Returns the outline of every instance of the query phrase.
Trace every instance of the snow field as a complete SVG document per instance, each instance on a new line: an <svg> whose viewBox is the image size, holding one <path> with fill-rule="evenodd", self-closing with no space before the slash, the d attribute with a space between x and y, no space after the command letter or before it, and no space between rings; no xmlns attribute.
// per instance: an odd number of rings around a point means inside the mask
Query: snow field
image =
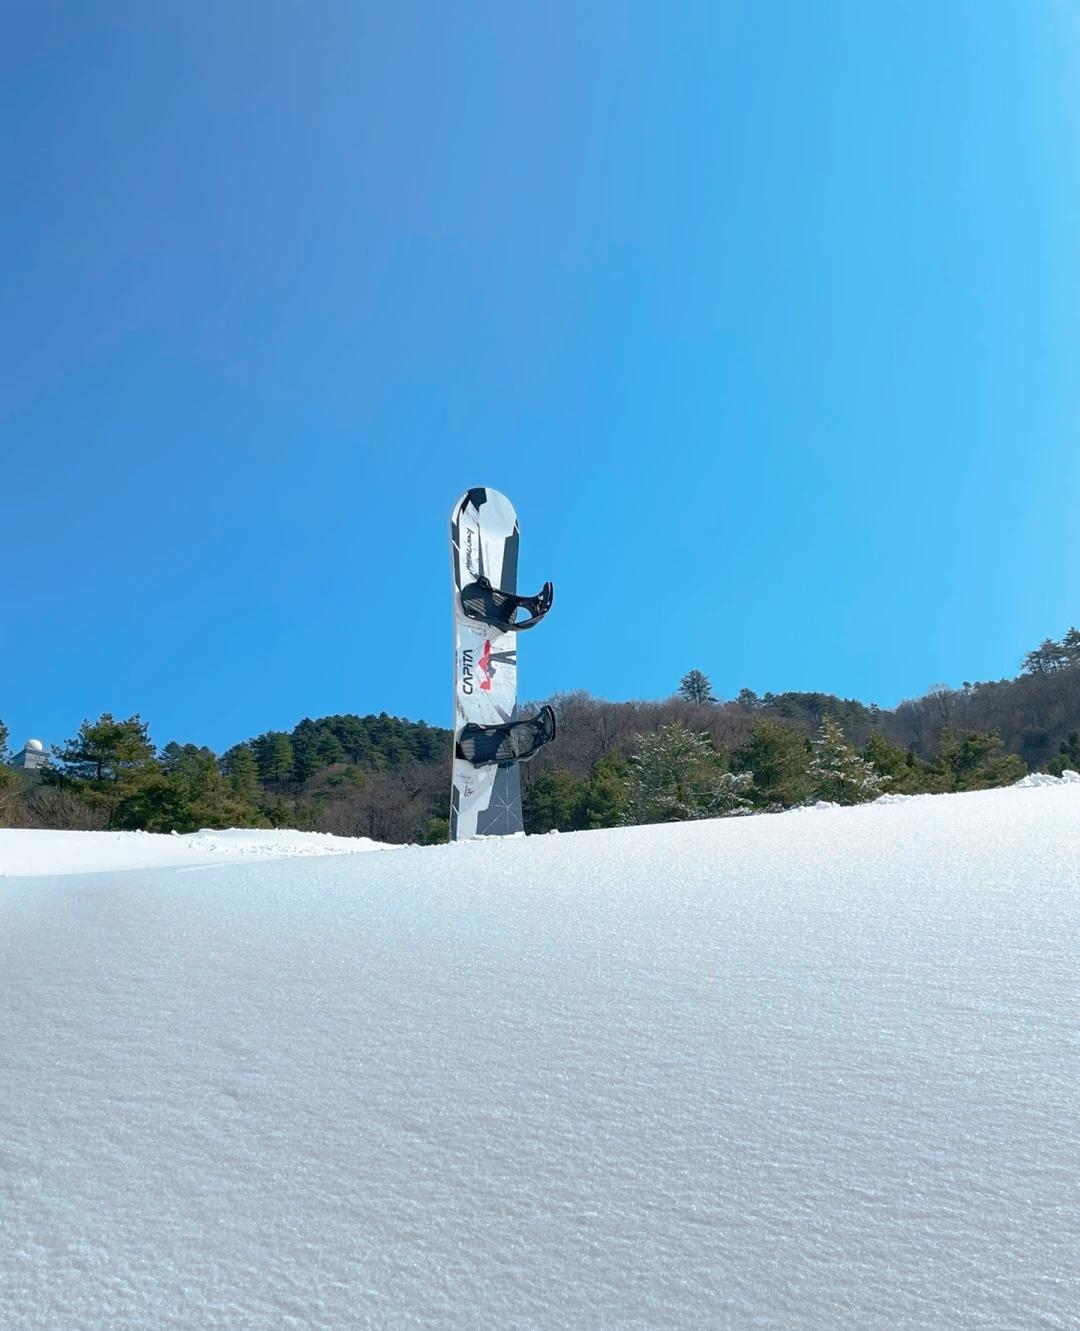
<svg viewBox="0 0 1080 1331"><path fill-rule="evenodd" d="M7 1331L108 1328L1046 1328L1075 1326L1080 1299L1077 1173L1080 1159L1080 784L1045 786L710 822L343 856L4 881L0 896L0 1322Z"/></svg>

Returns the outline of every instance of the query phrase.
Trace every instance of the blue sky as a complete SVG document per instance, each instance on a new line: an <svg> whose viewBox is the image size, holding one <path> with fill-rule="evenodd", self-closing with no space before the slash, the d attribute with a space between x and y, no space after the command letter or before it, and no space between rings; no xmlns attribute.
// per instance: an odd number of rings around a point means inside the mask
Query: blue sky
<svg viewBox="0 0 1080 1331"><path fill-rule="evenodd" d="M522 523L522 583L556 582L555 610L520 646L525 696L582 688L610 698L665 697L689 667L705 669L718 693L817 688L890 705L933 684L1013 674L1024 650L1080 619L1080 327L1080 15L1063 0L910 3L425 5L281 4L3 4L0 433L5 548L0 713L14 734L60 741L102 710L143 713L157 738L226 745L309 714L381 711L447 724L451 697L448 513L465 487L492 484L514 498Z"/></svg>

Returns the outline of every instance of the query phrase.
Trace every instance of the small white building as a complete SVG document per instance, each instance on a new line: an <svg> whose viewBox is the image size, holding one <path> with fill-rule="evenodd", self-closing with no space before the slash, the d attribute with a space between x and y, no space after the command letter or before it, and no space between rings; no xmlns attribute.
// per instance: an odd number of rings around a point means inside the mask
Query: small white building
<svg viewBox="0 0 1080 1331"><path fill-rule="evenodd" d="M27 741L22 751L15 755L12 761L14 766L30 770L37 770L48 766L49 761L42 742L32 738Z"/></svg>

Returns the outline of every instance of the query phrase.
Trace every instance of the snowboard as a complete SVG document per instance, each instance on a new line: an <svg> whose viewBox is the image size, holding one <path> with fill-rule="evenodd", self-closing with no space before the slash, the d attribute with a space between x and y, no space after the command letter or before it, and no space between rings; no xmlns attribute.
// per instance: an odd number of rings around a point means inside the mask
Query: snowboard
<svg viewBox="0 0 1080 1331"><path fill-rule="evenodd" d="M469 490L455 505L451 517L451 538L455 649L455 712L450 833L452 841L475 836L510 835L523 831L519 766L554 736L554 715L547 706L533 718L517 717L517 649L519 632L537 624L550 607L553 593L549 582L536 597L517 596L519 533L517 517L510 500L492 488L478 487Z"/></svg>

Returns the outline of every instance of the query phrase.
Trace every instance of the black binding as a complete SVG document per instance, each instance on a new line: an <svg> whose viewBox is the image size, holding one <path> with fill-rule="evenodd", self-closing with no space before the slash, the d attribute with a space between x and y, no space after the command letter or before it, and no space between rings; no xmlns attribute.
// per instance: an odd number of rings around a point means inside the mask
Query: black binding
<svg viewBox="0 0 1080 1331"><path fill-rule="evenodd" d="M494 588L486 577L482 575L475 582L462 589L460 596L463 613L469 618L482 621L503 631L523 631L538 624L551 607L553 599L553 584L547 581L538 594L531 597L523 597ZM514 617L520 607L528 612L529 617L515 622Z"/></svg>
<svg viewBox="0 0 1080 1331"><path fill-rule="evenodd" d="M544 705L534 717L499 725L485 726L470 723L462 728L457 743L457 756L478 767L528 762L540 748L555 737L556 724L554 711L550 705Z"/></svg>

